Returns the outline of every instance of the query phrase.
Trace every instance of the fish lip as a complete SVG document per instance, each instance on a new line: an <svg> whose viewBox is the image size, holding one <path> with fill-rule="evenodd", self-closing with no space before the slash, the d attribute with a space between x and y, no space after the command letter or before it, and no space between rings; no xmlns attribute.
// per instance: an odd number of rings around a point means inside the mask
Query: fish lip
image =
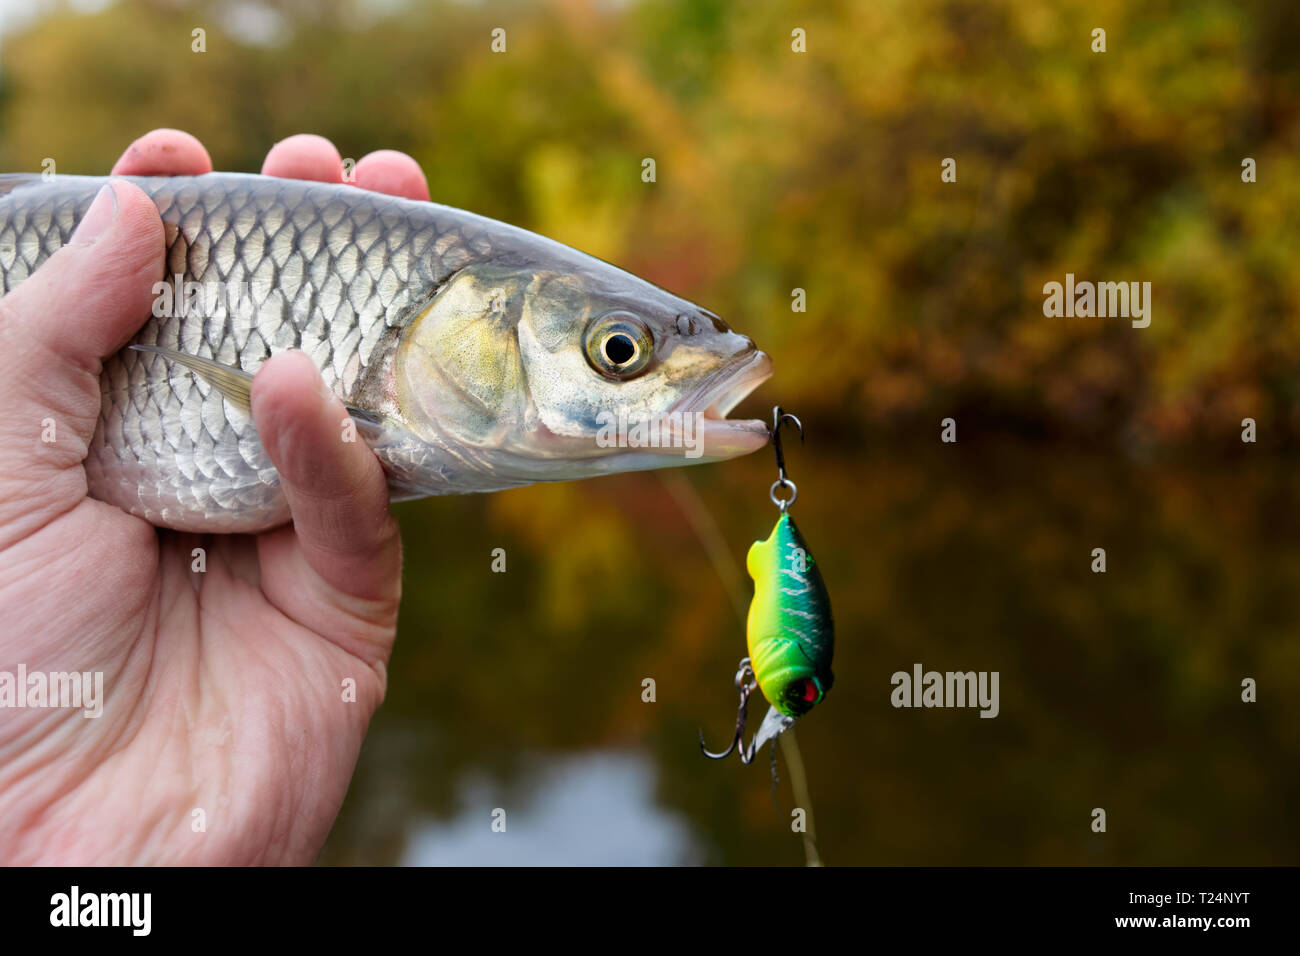
<svg viewBox="0 0 1300 956"><path fill-rule="evenodd" d="M705 460L719 460L749 453L768 444L770 436L766 423L760 420L730 420L725 416L773 374L772 359L759 349L744 354L707 378L696 391L676 404L672 412L687 414L703 413L703 417L699 424L701 445Z"/></svg>
<svg viewBox="0 0 1300 956"><path fill-rule="evenodd" d="M703 411L707 418L723 422L730 411L773 374L773 365L769 356L761 351L755 351L739 358L712 375L690 396L678 403L676 410L687 412Z"/></svg>

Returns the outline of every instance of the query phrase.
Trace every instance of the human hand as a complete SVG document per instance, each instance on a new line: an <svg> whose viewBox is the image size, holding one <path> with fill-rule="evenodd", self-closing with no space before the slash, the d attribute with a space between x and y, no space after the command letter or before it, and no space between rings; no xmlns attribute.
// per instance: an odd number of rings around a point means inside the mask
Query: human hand
<svg viewBox="0 0 1300 956"><path fill-rule="evenodd" d="M337 438L345 411L302 352L279 354L257 372L252 391L252 416L290 502L293 524L254 536L204 536L165 531L88 496L83 462L100 408L100 361L122 347L149 316L153 284L163 277L164 231L155 207L137 187L116 179L98 198L69 242L0 303L0 584L0 683L6 673L103 672L102 716L88 719L82 709L0 707L0 864L308 864L316 857L343 801L370 718L384 694L400 595L401 546L381 467L367 447ZM176 130L155 130L134 143L112 169L113 175L195 175L211 171L210 158L198 140ZM316 136L295 136L274 146L263 165L264 174L341 183L342 163L333 145ZM410 156L383 150L360 159L351 178L359 187L427 200L424 176ZM206 571L193 572L193 548L205 549ZM57 441L41 441L45 421L53 420ZM354 703L344 699L347 680L355 681Z"/></svg>

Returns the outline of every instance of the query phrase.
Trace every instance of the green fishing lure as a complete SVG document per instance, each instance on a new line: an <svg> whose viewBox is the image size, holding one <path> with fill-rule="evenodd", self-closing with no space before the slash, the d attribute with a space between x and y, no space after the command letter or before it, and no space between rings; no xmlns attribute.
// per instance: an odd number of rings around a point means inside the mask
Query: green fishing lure
<svg viewBox="0 0 1300 956"><path fill-rule="evenodd" d="M754 596L748 613L747 636L750 664L760 689L771 705L787 717L800 718L820 702L832 686L833 624L829 598L819 569L791 516L783 511L767 540L755 542L748 552L747 567L754 584Z"/></svg>
<svg viewBox="0 0 1300 956"><path fill-rule="evenodd" d="M829 597L819 568L788 511L799 491L786 474L779 427L787 420L797 425L802 440L803 428L797 417L774 408L772 436L779 476L768 494L781 513L768 539L754 542L748 553L747 568L755 587L747 621L748 656L741 661L735 679L740 697L735 734L730 746L721 753L708 752L701 733L700 748L709 758L722 759L739 746L741 762L749 764L764 744L789 728L823 699L834 683L831 667L834 644L834 629ZM748 697L757 688L771 706L748 749L743 745ZM783 489L789 493L788 499L778 495Z"/></svg>

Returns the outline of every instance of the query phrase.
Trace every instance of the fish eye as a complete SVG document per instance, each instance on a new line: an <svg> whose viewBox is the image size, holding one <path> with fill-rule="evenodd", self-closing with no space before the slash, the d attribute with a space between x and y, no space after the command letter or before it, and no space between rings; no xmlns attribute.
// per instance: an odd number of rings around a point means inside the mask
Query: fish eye
<svg viewBox="0 0 1300 956"><path fill-rule="evenodd" d="M650 333L644 322L629 312L617 311L604 314L593 321L588 327L585 338L585 350L589 362L596 371L609 378L625 380L641 373L647 368L652 357L653 343Z"/></svg>
<svg viewBox="0 0 1300 956"><path fill-rule="evenodd" d="M615 332L606 336L602 344L602 352L609 363L616 366L621 366L631 361L636 356L636 343L624 332Z"/></svg>

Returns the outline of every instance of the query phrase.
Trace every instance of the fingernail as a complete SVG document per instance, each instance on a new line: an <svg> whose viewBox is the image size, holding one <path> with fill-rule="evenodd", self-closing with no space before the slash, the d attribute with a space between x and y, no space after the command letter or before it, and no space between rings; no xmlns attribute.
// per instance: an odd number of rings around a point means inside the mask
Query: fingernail
<svg viewBox="0 0 1300 956"><path fill-rule="evenodd" d="M70 238L69 243L89 245L115 220L118 209L115 191L110 183L102 187Z"/></svg>

